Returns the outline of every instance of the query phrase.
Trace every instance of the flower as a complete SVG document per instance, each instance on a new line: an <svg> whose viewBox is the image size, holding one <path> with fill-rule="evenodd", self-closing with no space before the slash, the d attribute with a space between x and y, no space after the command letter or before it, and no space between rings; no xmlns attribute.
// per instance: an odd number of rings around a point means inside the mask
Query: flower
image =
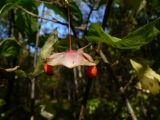
<svg viewBox="0 0 160 120"><path fill-rule="evenodd" d="M58 53L54 53L47 58L46 61L47 64L52 66L61 65L65 66L66 67L71 68L82 65L87 66L94 66L96 65L92 57L88 54L83 51L83 48L82 48L78 50L70 50L63 52Z"/></svg>

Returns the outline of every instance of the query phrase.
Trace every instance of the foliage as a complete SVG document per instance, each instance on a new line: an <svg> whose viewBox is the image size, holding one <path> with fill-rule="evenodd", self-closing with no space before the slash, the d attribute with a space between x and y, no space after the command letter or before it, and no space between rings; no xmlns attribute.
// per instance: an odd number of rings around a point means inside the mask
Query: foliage
<svg viewBox="0 0 160 120"><path fill-rule="evenodd" d="M153 21L153 22L143 26L134 31L130 33L125 37L121 39L116 37L114 37L104 32L99 24L93 24L91 25L87 35L86 38L88 41L92 41L103 42L110 46L112 46L116 48L125 49L138 49L142 46L148 43L159 34L159 30L155 27L156 23L159 23L160 19L159 17L157 20Z"/></svg>
<svg viewBox="0 0 160 120"><path fill-rule="evenodd" d="M20 49L20 47L14 38L10 38L6 40L5 40L0 43L0 56L3 57L11 57L9 58L17 57L19 53Z"/></svg>
<svg viewBox="0 0 160 120"><path fill-rule="evenodd" d="M49 120L76 120L85 117L86 120L111 120L116 119L120 120L136 119L160 119L159 109L160 73L160 38L159 34L160 22L160 0L150 0L115 0L111 6L107 3L112 1L110 0L47 0L1 0L0 5L0 92L0 119L4 120L8 119L13 120L29 120L33 114L35 119L40 120L48 119ZM93 78L88 78L85 73L87 68L83 65L95 65L96 60L97 76ZM51 64L54 70L54 74L50 76L46 75L43 71L43 65L47 63L49 58L51 58ZM96 13L100 14L108 7L106 15L101 15L107 18L100 24L96 20ZM70 11L71 29L72 32L68 34L68 7ZM48 29L59 27L60 29L53 30L52 33L46 34L42 31L48 31L43 27L45 24ZM46 14L49 10L55 11L52 13L58 18L47 17ZM59 35L63 30L66 36ZM69 68L65 67L66 63L69 64ZM91 23L93 18L96 23ZM106 27L102 30L102 24ZM85 52L80 48L85 48ZM67 40L71 37L72 41ZM43 6L42 10L39 9ZM103 20L103 18L97 18ZM33 97L34 92L35 96Z"/></svg>

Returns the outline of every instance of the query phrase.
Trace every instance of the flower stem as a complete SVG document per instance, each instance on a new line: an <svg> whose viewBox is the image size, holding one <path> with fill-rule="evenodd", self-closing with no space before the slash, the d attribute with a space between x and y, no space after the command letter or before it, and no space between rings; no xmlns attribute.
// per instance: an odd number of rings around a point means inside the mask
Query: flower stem
<svg viewBox="0 0 160 120"><path fill-rule="evenodd" d="M70 16L69 3L68 4L68 8L67 6L68 10L68 29L69 41L69 49L72 50L72 44L71 35L71 31L70 20Z"/></svg>

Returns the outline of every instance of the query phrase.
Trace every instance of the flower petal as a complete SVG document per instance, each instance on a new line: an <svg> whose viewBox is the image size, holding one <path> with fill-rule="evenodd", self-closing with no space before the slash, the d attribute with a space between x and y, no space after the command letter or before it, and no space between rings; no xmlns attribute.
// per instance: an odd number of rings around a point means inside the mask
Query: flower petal
<svg viewBox="0 0 160 120"><path fill-rule="evenodd" d="M58 53L54 53L50 56L47 59L47 64L48 64L52 66L61 65L67 66L65 67L71 68L82 65L88 66L92 66L96 65L93 60L91 56L89 54L85 53L81 50L79 51L73 50L69 50L69 51Z"/></svg>

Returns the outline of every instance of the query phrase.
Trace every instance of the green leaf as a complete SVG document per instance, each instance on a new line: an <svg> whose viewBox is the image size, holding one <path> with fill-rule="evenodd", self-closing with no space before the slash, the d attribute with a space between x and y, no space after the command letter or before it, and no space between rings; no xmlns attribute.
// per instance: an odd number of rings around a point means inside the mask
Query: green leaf
<svg viewBox="0 0 160 120"><path fill-rule="evenodd" d="M19 32L21 33L23 37L29 36L27 37L31 39L28 40L33 41L35 38L36 33L39 28L39 24L37 20L38 19L36 19L31 16L27 14L25 14L21 11L17 11L15 17L15 23Z"/></svg>
<svg viewBox="0 0 160 120"><path fill-rule="evenodd" d="M72 0L70 0L69 4L70 14L71 20L73 25L80 25L82 22L82 14L79 8L76 3L77 2L75 2ZM69 20L67 18L68 14L67 16L68 13L67 8L65 8L63 4L59 3L60 4L54 4L52 5L48 3L45 3L45 6L49 7L48 8L53 10L54 11L63 18L67 21Z"/></svg>
<svg viewBox="0 0 160 120"><path fill-rule="evenodd" d="M3 0L1 4L0 2L0 14L3 12L7 12L12 9L17 9L17 7L18 5L23 7L28 10L35 13L36 14L38 14L38 10L36 5L33 0L15 0L17 1L13 0L8 0L4 2Z"/></svg>
<svg viewBox="0 0 160 120"><path fill-rule="evenodd" d="M5 103L4 99L0 99L0 107L4 105Z"/></svg>
<svg viewBox="0 0 160 120"><path fill-rule="evenodd" d="M91 99L89 100L88 100L87 104L87 108L89 112L89 114L93 114L99 106L101 102L101 100L99 99Z"/></svg>
<svg viewBox="0 0 160 120"><path fill-rule="evenodd" d="M144 8L145 8L147 1L145 0L133 0L135 1L131 0L123 0L124 7L126 7L126 8L134 10L136 12L138 12Z"/></svg>
<svg viewBox="0 0 160 120"><path fill-rule="evenodd" d="M137 73L141 72L140 71L143 67L141 64L131 59L130 58L130 62L132 66Z"/></svg>
<svg viewBox="0 0 160 120"><path fill-rule="evenodd" d="M7 3L3 5L0 9L0 16L3 12L3 14L16 7L16 3Z"/></svg>
<svg viewBox="0 0 160 120"><path fill-rule="evenodd" d="M3 57L15 57L19 54L20 48L20 47L14 38L10 38L6 40L3 40L0 44L0 56Z"/></svg>
<svg viewBox="0 0 160 120"><path fill-rule="evenodd" d="M53 47L56 42L57 42L58 38L57 33L55 32L53 33L52 33L45 43L41 49L40 55L39 55L37 64L32 75L35 76L42 72L43 68L43 64L45 60L51 53L54 49L54 47Z"/></svg>
<svg viewBox="0 0 160 120"><path fill-rule="evenodd" d="M159 86L160 79L160 75L158 74L151 68L147 65L143 63L144 64L135 61L131 59L130 61L132 66L136 72L138 76L139 81L138 84L139 85L138 88L148 90L153 94L158 94L160 90L160 84Z"/></svg>
<svg viewBox="0 0 160 120"><path fill-rule="evenodd" d="M82 22L82 14L79 8L76 3L77 2L71 1L69 4L72 17L71 21L72 20L73 20L73 24L78 25L76 24L80 25Z"/></svg>
<svg viewBox="0 0 160 120"><path fill-rule="evenodd" d="M114 37L109 34L104 32L100 24L97 24L95 23L90 26L88 33L86 37L87 40L91 42L93 41L106 43L108 45L116 48L123 49L140 49L140 47L145 45L152 41L160 32L155 26L160 20L160 18L159 18L154 21L141 27L134 31L130 33L125 37L121 39L116 37Z"/></svg>
<svg viewBox="0 0 160 120"><path fill-rule="evenodd" d="M51 9L56 13L66 20L67 20L67 16L66 15L60 6L53 4L54 5L47 3L45 3L45 6L50 9Z"/></svg>
<svg viewBox="0 0 160 120"><path fill-rule="evenodd" d="M23 79L27 78L27 73L26 75L25 71L18 69L20 70L16 70L15 73L16 75L19 79Z"/></svg>

